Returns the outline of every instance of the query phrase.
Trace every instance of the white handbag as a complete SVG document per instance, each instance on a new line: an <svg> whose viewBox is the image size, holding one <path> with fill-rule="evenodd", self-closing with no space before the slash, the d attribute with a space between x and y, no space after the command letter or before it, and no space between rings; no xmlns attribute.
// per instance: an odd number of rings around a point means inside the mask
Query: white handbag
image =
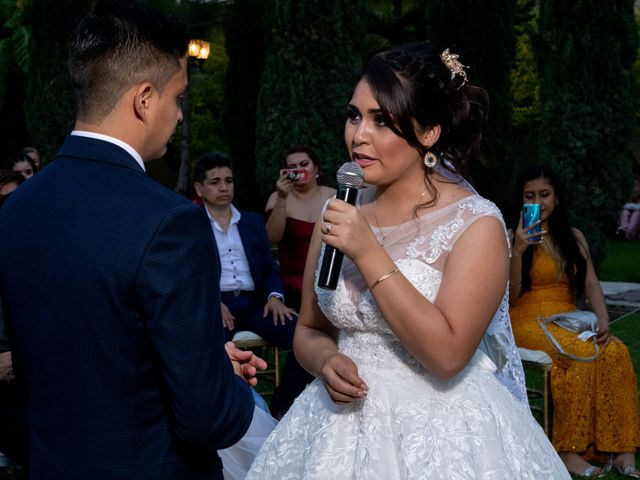
<svg viewBox="0 0 640 480"><path fill-rule="evenodd" d="M598 344L596 341L596 327L597 317L594 312L581 310L574 310L576 311L562 312L545 318L541 316L537 318L546 336L556 351L574 360L584 362L589 362L597 359L600 353ZM582 357L566 352L549 330L547 325L552 322L569 331L576 333L579 338L584 341L592 339L595 349L594 355L586 357Z"/></svg>
<svg viewBox="0 0 640 480"><path fill-rule="evenodd" d="M595 333L597 317L593 311L576 310L572 311L559 313L548 317L549 320L555 323L559 326L575 333L581 333L585 331L591 331Z"/></svg>

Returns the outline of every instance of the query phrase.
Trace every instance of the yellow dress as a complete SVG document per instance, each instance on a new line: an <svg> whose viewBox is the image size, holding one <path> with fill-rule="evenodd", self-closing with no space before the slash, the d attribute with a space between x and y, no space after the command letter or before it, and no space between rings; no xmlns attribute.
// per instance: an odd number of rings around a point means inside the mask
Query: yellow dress
<svg viewBox="0 0 640 480"><path fill-rule="evenodd" d="M575 310L576 306L565 274L560 273L555 260L541 247L535 247L531 269L532 289L521 296L510 310L514 336L518 347L544 351L552 357L551 387L553 400L553 423L552 442L557 451L584 453L587 460L604 460L603 452L634 452L640 445L640 425L637 400L636 379L628 350L621 341L614 339L602 350L599 359L589 362L578 362L558 353L551 345L537 321L539 315L545 317L559 312ZM567 352L583 357L594 355L594 343L578 340L576 334L550 323L549 330Z"/></svg>

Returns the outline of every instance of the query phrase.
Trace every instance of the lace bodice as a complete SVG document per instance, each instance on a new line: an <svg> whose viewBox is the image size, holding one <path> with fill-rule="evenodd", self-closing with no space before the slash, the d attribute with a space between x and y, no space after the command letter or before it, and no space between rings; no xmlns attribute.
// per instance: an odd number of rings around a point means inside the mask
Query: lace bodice
<svg viewBox="0 0 640 480"><path fill-rule="evenodd" d="M319 307L339 330L338 347L356 363L359 375L368 386L367 396L340 405L330 398L330 389L321 377L313 381L297 399L262 447L246 479L251 480L289 479L326 480L349 478L355 480L420 479L570 480L565 467L530 411L525 399L521 365L509 326L506 295L478 349L460 374L448 379L434 377L405 348L387 325L360 274L352 262L345 260L336 291L317 289ZM436 300L448 257L457 240L473 222L487 215L502 220L495 205L475 195L399 226L382 229L377 234L399 269L428 301ZM372 192L362 191L360 197L362 202L370 201ZM470 273L482 281L482 271Z"/></svg>
<svg viewBox="0 0 640 480"><path fill-rule="evenodd" d="M471 195L447 206L397 226L372 229L400 270L421 294L431 302L435 301L448 255L457 241L470 225L482 217L489 216L496 218L504 225L500 212L493 203L477 195ZM384 320L371 293L355 265L346 257L336 291L316 288L319 306L331 323L341 330L340 343L351 342L348 335L369 332L378 334L380 341L387 344L397 358L417 367L417 362L406 352ZM524 379L519 355L512 336L508 312L508 298L506 290L500 305L479 347L497 365L496 376L521 401L526 402ZM363 191L360 197L362 205L374 196L373 187L370 192ZM505 241L508 242L505 229Z"/></svg>

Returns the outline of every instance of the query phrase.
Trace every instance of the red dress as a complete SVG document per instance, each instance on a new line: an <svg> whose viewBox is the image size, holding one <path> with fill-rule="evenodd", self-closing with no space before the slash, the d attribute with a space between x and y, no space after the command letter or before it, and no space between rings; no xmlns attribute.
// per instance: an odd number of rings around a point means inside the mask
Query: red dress
<svg viewBox="0 0 640 480"><path fill-rule="evenodd" d="M286 304L294 309L299 310L301 301L302 281L307 254L315 223L287 217L284 231L282 239L278 245L279 249L279 260ZM271 209L266 214L268 219L271 214Z"/></svg>

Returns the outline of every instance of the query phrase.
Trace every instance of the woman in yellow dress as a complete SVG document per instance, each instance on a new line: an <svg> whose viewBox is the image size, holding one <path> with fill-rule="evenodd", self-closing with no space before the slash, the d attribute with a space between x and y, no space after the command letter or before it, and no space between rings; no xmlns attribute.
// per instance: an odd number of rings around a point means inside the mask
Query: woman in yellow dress
<svg viewBox="0 0 640 480"><path fill-rule="evenodd" d="M524 173L518 183L518 195L524 203L538 203L541 207L541 233L528 233L529 228L523 229L521 217L514 236L510 273L510 312L515 340L519 347L544 351L552 357L551 386L553 401L553 444L571 473L594 477L600 476L604 470L588 464L589 460L608 461L607 466L630 478L640 478L640 473L635 466L634 452L640 445L640 432L635 375L628 350L620 340L612 336L609 330L609 320L603 293L595 272L584 235L577 229L570 227L561 183L553 171L547 166L536 166ZM576 300L584 295L598 318L596 330L600 353L595 361L578 361L560 353L552 346L538 322L539 318L576 309ZM548 329L565 351L571 355L584 358L594 356L595 343L578 339L576 334L549 322Z"/></svg>

